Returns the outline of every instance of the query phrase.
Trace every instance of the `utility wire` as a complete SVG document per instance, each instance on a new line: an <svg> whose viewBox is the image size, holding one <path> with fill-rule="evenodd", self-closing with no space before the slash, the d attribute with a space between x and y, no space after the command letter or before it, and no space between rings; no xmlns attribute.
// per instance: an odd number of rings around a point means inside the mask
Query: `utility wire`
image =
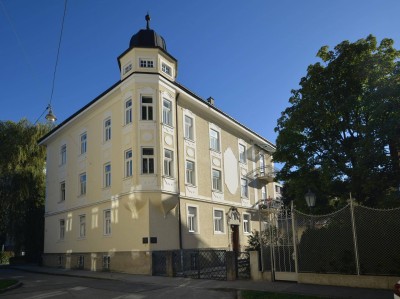
<svg viewBox="0 0 400 299"><path fill-rule="evenodd" d="M57 68L59 59L59 55L61 46L62 36L63 36L64 22L66 14L67 6L67 0L65 0L64 5L64 11L62 20L62 24L61 29L59 42L58 47L56 60L53 77L51 93L49 104L49 106L51 106L52 98L53 97L55 81Z"/></svg>

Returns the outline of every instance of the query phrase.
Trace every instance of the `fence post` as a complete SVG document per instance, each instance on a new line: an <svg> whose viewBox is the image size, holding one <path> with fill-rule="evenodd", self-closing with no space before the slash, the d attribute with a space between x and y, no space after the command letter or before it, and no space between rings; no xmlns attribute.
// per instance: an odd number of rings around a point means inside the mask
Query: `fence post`
<svg viewBox="0 0 400 299"><path fill-rule="evenodd" d="M292 200L291 203L291 208L292 226L292 240L294 252L295 269L295 273L298 273L298 262L297 243L297 234L295 225L295 221L294 204Z"/></svg>
<svg viewBox="0 0 400 299"><path fill-rule="evenodd" d="M236 265L237 253L234 251L226 251L226 275L227 275L226 279L229 281L236 280L237 276L237 269Z"/></svg>
<svg viewBox="0 0 400 299"><path fill-rule="evenodd" d="M354 246L355 258L357 275L360 275L360 267L359 262L358 247L357 238L355 221L354 210L353 200L350 192L350 207L352 226L353 240Z"/></svg>

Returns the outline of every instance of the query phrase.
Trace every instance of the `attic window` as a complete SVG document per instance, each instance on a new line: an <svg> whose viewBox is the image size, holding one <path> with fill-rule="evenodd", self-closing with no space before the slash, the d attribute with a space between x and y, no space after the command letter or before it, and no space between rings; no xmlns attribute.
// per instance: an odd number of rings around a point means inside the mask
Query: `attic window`
<svg viewBox="0 0 400 299"><path fill-rule="evenodd" d="M147 59L140 59L140 67L143 68L152 68L154 67L154 63L153 60Z"/></svg>
<svg viewBox="0 0 400 299"><path fill-rule="evenodd" d="M129 72L132 68L132 64L130 63L125 66L124 67L124 72L123 73L125 74Z"/></svg>
<svg viewBox="0 0 400 299"><path fill-rule="evenodd" d="M171 76L172 72L171 71L171 67L164 63L162 63L162 71L167 74Z"/></svg>

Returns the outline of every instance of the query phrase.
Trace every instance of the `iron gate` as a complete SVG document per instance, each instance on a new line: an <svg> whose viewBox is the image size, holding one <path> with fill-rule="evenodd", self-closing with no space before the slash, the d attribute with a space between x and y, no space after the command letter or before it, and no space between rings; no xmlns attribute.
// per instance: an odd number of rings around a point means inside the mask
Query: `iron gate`
<svg viewBox="0 0 400 299"><path fill-rule="evenodd" d="M278 203L272 203L267 208L262 211L261 218L264 224L262 236L266 245L263 249L261 258L263 265L263 269L271 272L273 280L282 280L297 281L297 277L295 261L295 250L292 225L292 213L290 208L284 207Z"/></svg>

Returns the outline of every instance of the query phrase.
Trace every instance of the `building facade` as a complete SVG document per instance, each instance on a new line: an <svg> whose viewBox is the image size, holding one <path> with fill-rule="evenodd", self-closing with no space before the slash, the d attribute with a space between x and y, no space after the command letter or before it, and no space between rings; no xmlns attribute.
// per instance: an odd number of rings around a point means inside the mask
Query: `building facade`
<svg viewBox="0 0 400 299"><path fill-rule="evenodd" d="M260 228L257 206L260 201L277 197L271 156L275 148L272 143L252 131L218 109L211 97L205 101L176 81L178 66L177 60L167 52L165 40L149 27L149 18L147 15L147 28L132 36L128 49L119 56L120 80L115 84L40 139L39 143L47 147L46 211L45 216L45 239L43 261L44 265L89 269L96 271L104 269L134 273L151 274L151 252L159 250L211 248L241 251L246 248L248 234Z"/></svg>

